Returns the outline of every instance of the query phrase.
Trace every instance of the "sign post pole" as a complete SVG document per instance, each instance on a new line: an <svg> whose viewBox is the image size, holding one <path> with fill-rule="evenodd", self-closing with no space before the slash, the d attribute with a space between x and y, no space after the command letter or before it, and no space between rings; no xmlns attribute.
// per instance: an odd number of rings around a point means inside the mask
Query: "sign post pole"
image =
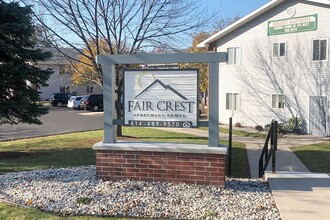
<svg viewBox="0 0 330 220"><path fill-rule="evenodd" d="M209 103L208 101L209 107L209 141L208 146L211 147L218 147L219 145L219 63L210 63L209 66Z"/></svg>
<svg viewBox="0 0 330 220"><path fill-rule="evenodd" d="M98 56L97 59L97 63L101 64L102 65L103 75L103 79L104 109L104 134L104 143L115 143L116 141L115 130L116 132L115 124L114 126L113 119L117 117L115 117L115 106L114 93L115 95L114 88L114 84L115 76L114 78L115 70L115 65L108 64L107 61L106 57L102 56Z"/></svg>

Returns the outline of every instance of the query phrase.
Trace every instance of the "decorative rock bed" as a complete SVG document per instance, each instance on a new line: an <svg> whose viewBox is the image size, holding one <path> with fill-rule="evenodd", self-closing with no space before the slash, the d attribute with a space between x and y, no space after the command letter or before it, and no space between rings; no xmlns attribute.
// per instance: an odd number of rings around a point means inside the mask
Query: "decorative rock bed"
<svg viewBox="0 0 330 220"><path fill-rule="evenodd" d="M220 187L190 184L176 184L163 182L125 181L104 181L96 178L96 166L85 166L87 167L67 168L27 171L0 175L0 199L37 208L41 210L59 213L63 215L100 215L146 217L159 217L181 219L281 219L269 188L261 179L226 179L224 188Z"/></svg>

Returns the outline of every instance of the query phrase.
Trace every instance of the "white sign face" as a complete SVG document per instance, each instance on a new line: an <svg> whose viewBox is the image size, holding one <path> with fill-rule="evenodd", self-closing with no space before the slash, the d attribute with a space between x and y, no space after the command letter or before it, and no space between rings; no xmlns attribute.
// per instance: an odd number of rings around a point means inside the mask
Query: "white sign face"
<svg viewBox="0 0 330 220"><path fill-rule="evenodd" d="M142 69L144 70L129 70L124 72L124 124L128 126L157 127L197 127L198 116L199 112L198 91L198 70L177 69L175 70L148 70Z"/></svg>

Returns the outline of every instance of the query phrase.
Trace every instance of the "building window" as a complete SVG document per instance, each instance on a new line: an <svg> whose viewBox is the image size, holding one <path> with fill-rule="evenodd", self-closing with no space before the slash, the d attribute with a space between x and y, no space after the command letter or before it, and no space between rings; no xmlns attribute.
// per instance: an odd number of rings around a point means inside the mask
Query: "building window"
<svg viewBox="0 0 330 220"><path fill-rule="evenodd" d="M59 72L61 75L66 74L70 74L71 72L70 71L70 67L67 65L60 65L59 68Z"/></svg>
<svg viewBox="0 0 330 220"><path fill-rule="evenodd" d="M241 62L241 48L239 47L230 47L232 48L227 48L227 52L228 56L227 64L231 65L236 64L240 64Z"/></svg>
<svg viewBox="0 0 330 220"><path fill-rule="evenodd" d="M283 110L285 102L285 97L284 95L274 94L272 96L272 108L282 108Z"/></svg>
<svg viewBox="0 0 330 220"><path fill-rule="evenodd" d="M273 57L285 57L286 53L286 44L284 43L274 43L273 46Z"/></svg>
<svg viewBox="0 0 330 220"><path fill-rule="evenodd" d="M89 93L93 93L93 86L86 86L86 92Z"/></svg>
<svg viewBox="0 0 330 220"><path fill-rule="evenodd" d="M238 110L240 109L239 100L239 94L237 93L226 93L226 110Z"/></svg>
<svg viewBox="0 0 330 220"><path fill-rule="evenodd" d="M70 86L60 86L60 92L69 93L70 91Z"/></svg>
<svg viewBox="0 0 330 220"><path fill-rule="evenodd" d="M319 40L313 40L313 61L326 60L327 58L327 40L325 39L321 39L323 40L317 39Z"/></svg>

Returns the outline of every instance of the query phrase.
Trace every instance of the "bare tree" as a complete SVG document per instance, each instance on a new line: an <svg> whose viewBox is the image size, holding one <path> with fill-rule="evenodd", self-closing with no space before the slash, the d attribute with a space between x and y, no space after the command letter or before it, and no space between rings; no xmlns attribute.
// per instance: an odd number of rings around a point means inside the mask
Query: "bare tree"
<svg viewBox="0 0 330 220"><path fill-rule="evenodd" d="M231 17L221 18L215 21L214 25L213 26L214 33L215 33L224 29L228 26L242 18L238 15L234 16L236 17Z"/></svg>
<svg viewBox="0 0 330 220"><path fill-rule="evenodd" d="M95 59L97 55L102 54L101 42L106 42L110 54L132 54L143 51L147 51L151 48L163 47L177 47L180 45L187 45L185 41L185 34L193 33L207 23L211 24L215 14L208 16L198 0L22 0L26 4L33 4L35 18L37 22L47 29L46 36L50 43L60 51L62 47L69 47L75 49L80 58L74 57L64 53L70 63L79 62L94 69L98 80L98 84L103 85L103 79L102 71ZM117 99L116 103L117 115L120 118L120 103L122 80L122 71L126 66L117 67L116 82ZM119 129L116 134L121 135L121 129ZM79 59L82 57L86 59ZM87 60L90 62L83 62Z"/></svg>

